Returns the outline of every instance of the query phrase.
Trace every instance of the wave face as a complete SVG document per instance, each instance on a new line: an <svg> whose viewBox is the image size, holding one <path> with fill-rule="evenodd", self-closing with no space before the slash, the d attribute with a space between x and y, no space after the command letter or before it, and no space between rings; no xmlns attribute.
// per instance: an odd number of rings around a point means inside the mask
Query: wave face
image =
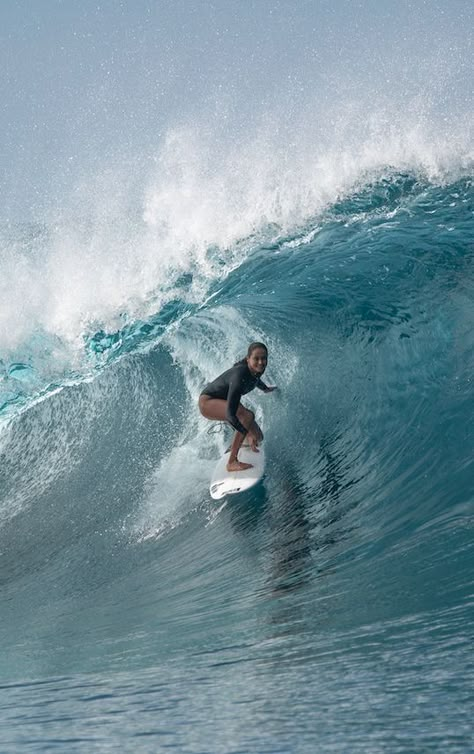
<svg viewBox="0 0 474 754"><path fill-rule="evenodd" d="M133 318L133 309L115 312L120 328L82 332L82 355L73 362L59 331L54 336L64 359L37 343L53 340L46 327L22 338L23 359L4 364L6 391L13 395L1 436L0 511L2 677L10 741L19 741L13 710L43 704L34 715L52 739L64 737L62 715L73 719L78 748L92 728L92 751L101 747L93 717L109 723L119 714L127 746L147 752L145 733L182 750L229 750L229 740L249 751L310 750L316 718L323 750L444 750L467 750L469 724L464 705L472 682L472 542L473 188L469 176L439 183L415 174L386 169L288 232L272 223L232 247L210 247L198 265L197 256L167 282L172 295L148 317ZM267 379L279 385L278 394L247 397L265 427L268 474L260 488L216 507L209 498L207 481L225 439L196 414L196 399L203 384L235 360L253 339L265 340L271 353ZM193 719L195 743L186 738ZM30 228L29 247L39 240Z"/></svg>

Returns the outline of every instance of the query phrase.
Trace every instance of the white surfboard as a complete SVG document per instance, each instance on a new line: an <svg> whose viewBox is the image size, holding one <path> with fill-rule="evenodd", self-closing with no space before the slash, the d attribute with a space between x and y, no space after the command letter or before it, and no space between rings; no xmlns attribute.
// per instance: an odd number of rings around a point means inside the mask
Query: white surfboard
<svg viewBox="0 0 474 754"><path fill-rule="evenodd" d="M226 451L216 464L210 484L210 493L212 498L216 500L220 499L225 496L239 493L251 488L259 482L263 476L264 472L265 459L263 447L260 444L258 453L251 450L249 446L242 446L238 454L239 461L252 464L252 468L242 471L228 472L226 467L231 450Z"/></svg>

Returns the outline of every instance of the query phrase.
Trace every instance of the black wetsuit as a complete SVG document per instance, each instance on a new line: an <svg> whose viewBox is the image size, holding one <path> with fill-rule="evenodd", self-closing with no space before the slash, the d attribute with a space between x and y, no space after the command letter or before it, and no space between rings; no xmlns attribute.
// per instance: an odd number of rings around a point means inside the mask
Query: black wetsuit
<svg viewBox="0 0 474 754"><path fill-rule="evenodd" d="M245 435L247 431L238 418L236 413L239 405L241 396L251 391L256 387L264 391L268 389L259 377L252 374L249 369L247 363L238 363L223 373L214 380L206 385L201 394L227 401L226 416L227 420L235 430Z"/></svg>

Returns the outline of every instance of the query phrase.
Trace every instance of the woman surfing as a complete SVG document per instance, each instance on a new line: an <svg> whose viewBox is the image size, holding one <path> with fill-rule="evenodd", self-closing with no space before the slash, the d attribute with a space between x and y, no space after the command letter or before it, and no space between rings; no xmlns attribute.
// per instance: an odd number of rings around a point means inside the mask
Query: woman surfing
<svg viewBox="0 0 474 754"><path fill-rule="evenodd" d="M252 468L252 464L245 463L238 461L238 453L246 435L252 450L258 452L258 443L262 441L263 437L262 431L255 421L254 413L240 404L241 396L257 387L264 392L271 392L277 388L268 386L260 379L267 367L268 349L263 343L254 342L249 345L246 357L205 386L199 397L199 408L202 415L207 419L227 422L236 430L233 439L227 464L227 471L241 471Z"/></svg>

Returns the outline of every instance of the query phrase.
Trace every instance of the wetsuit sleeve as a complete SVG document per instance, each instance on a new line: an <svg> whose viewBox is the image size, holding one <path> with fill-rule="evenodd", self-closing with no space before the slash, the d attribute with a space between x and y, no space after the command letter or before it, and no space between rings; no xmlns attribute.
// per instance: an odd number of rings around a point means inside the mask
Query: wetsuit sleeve
<svg viewBox="0 0 474 754"><path fill-rule="evenodd" d="M227 401L226 416L227 420L235 430L245 435L247 434L247 430L239 420L236 413L240 402L241 394L240 386L238 380L231 380L228 392Z"/></svg>
<svg viewBox="0 0 474 754"><path fill-rule="evenodd" d="M267 391L268 389L268 387L259 377L256 383L256 387L263 391Z"/></svg>

